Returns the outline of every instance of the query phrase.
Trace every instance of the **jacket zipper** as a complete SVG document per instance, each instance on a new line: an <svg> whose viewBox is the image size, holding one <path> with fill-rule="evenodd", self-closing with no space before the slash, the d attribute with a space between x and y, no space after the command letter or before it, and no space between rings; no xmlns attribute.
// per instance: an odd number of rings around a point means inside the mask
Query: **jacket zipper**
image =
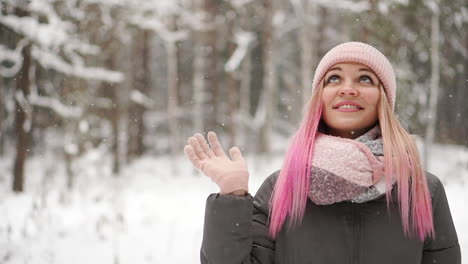
<svg viewBox="0 0 468 264"><path fill-rule="evenodd" d="M355 264L361 264L361 234L361 221L360 212L357 207L359 206L358 204L354 204L352 212L353 214L353 259L352 263Z"/></svg>

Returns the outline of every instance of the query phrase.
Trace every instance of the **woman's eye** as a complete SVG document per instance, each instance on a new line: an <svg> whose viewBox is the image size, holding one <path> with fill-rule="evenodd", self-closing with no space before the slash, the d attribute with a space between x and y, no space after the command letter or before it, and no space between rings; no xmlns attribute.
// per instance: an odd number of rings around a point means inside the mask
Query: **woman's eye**
<svg viewBox="0 0 468 264"><path fill-rule="evenodd" d="M360 79L361 82L372 83L373 83L372 79L368 76L361 76Z"/></svg>
<svg viewBox="0 0 468 264"><path fill-rule="evenodd" d="M329 77L327 82L329 83L334 82L339 82L340 80L339 76L335 75Z"/></svg>

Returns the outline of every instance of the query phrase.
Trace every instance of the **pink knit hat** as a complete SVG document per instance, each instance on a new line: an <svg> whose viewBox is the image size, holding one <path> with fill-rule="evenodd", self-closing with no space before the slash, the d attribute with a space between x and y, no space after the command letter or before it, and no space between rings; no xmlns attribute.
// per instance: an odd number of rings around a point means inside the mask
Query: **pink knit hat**
<svg viewBox="0 0 468 264"><path fill-rule="evenodd" d="M339 63L352 62L364 64L371 69L377 75L383 86L392 109L394 109L395 102L396 84L395 74L389 60L379 51L375 48L367 44L359 42L348 42L336 46L326 53L318 65L314 75L313 86L314 90L322 80L329 69L333 66Z"/></svg>

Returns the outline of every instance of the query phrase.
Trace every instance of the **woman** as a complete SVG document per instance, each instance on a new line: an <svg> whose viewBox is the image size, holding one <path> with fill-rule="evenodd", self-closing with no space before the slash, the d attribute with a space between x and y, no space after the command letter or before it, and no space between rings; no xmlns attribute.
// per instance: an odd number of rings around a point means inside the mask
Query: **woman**
<svg viewBox="0 0 468 264"><path fill-rule="evenodd" d="M443 186L436 177L423 171L415 143L393 114L396 86L394 71L386 57L372 46L357 42L349 42L334 47L321 60L316 70L313 83L313 93L300 126L292 139L281 170L268 177L253 198L248 192L248 172L246 163L238 148L230 148L231 159L226 156L213 132L208 133L209 146L201 134L190 137L184 151L193 164L220 186L220 193L210 195L207 202L201 257L201 263L243 264L252 263L272 264L313 263L323 264L338 263L396 263L400 264L429 263L461 263L460 249Z"/></svg>

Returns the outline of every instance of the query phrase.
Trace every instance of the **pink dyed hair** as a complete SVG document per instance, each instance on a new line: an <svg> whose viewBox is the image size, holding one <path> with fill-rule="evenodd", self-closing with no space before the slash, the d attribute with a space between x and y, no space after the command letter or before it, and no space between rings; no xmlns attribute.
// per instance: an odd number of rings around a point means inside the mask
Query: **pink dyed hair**
<svg viewBox="0 0 468 264"><path fill-rule="evenodd" d="M391 184L393 172L397 174L398 200L404 233L407 237L415 235L422 241L427 237L434 237L431 200L426 178L422 168L418 151L414 141L395 116L385 94L384 89L380 85L380 96L378 108L379 123L381 128L384 150L384 165L387 184ZM284 223L289 216L290 220L290 227L300 222L303 217L308 197L314 143L321 117L323 104L321 99L322 95L323 84L321 81L319 86L314 91L311 99L305 109L305 113L298 129L292 138L279 175L272 194L270 205L270 235L274 238L283 227ZM386 192L387 207L389 207L391 199L391 192Z"/></svg>

